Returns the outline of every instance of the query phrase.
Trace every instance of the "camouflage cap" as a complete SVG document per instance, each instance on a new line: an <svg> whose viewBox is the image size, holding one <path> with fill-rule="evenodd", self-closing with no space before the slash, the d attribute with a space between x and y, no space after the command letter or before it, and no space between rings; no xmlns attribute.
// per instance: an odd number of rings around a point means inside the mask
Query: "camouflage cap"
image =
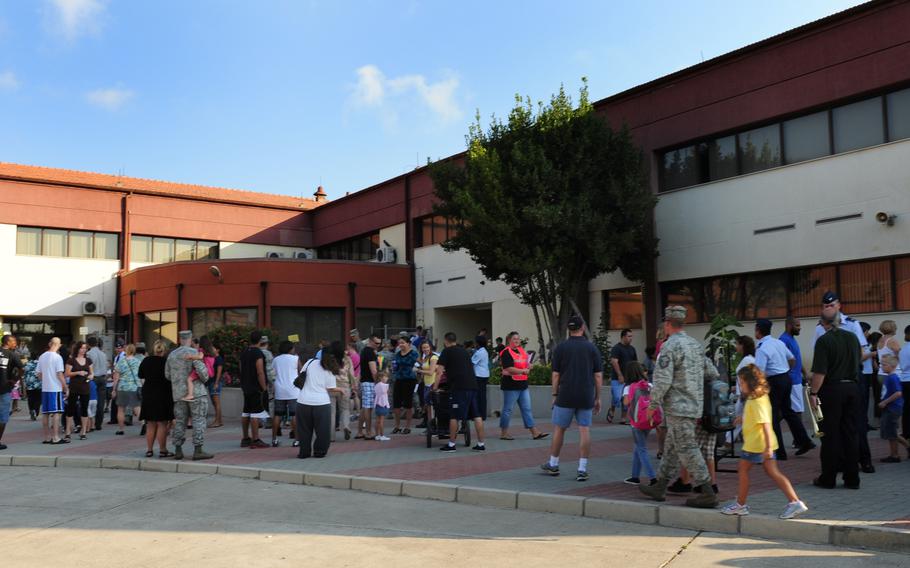
<svg viewBox="0 0 910 568"><path fill-rule="evenodd" d="M178 332L178 338L181 340L191 339L194 333L190 330L182 330Z"/></svg>
<svg viewBox="0 0 910 568"><path fill-rule="evenodd" d="M664 314L664 321L670 321L680 323L684 323L687 316L687 310L685 307L676 305L665 307Z"/></svg>

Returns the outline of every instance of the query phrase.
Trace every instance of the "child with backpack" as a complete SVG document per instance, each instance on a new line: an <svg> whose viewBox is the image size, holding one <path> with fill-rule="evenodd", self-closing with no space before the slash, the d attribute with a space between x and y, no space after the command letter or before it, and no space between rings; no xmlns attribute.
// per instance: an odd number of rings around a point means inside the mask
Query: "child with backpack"
<svg viewBox="0 0 910 568"><path fill-rule="evenodd" d="M636 485L641 484L640 473L643 466L650 480L649 484L653 485L656 481L656 476L650 461L647 445L647 439L650 432L662 422L662 415L659 409L649 421L646 411L651 400L650 395L651 384L647 381L647 373L642 364L636 361L630 361L625 366L623 372L626 379L626 385L622 393L623 403L629 410L629 423L632 430L634 445L631 477L624 480L625 484Z"/></svg>
<svg viewBox="0 0 910 568"><path fill-rule="evenodd" d="M779 517L783 519L790 519L809 510L807 506L799 499L790 482L778 469L774 450L778 447L778 441L771 427L772 415L769 393L770 388L764 375L755 365L751 364L739 370L737 374L741 393L746 399L742 417L736 419L742 423L743 444L738 469L739 486L737 500L722 509L722 514L743 516L749 514L749 508L746 502L749 491L749 472L754 464L762 464L766 474L772 479L788 499L788 504Z"/></svg>

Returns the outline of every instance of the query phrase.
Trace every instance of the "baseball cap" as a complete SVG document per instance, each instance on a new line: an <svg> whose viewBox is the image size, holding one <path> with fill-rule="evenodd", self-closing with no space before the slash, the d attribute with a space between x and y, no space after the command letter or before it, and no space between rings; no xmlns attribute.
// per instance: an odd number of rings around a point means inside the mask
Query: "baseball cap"
<svg viewBox="0 0 910 568"><path fill-rule="evenodd" d="M115 347L121 348L125 345L123 340L119 339L118 338L115 342Z"/></svg>
<svg viewBox="0 0 910 568"><path fill-rule="evenodd" d="M181 340L189 339L193 337L193 332L190 330L183 330L178 332L178 338Z"/></svg>
<svg viewBox="0 0 910 568"><path fill-rule="evenodd" d="M822 304L829 304L839 300L838 296L834 291L827 290L822 297Z"/></svg>
<svg viewBox="0 0 910 568"><path fill-rule="evenodd" d="M349 336L359 335L359 333L358 329L354 328L356 329L351 329L349 332Z"/></svg>
<svg viewBox="0 0 910 568"><path fill-rule="evenodd" d="M584 324L583 320L580 315L575 314L570 317L567 324L568 329L574 331L580 329Z"/></svg>
<svg viewBox="0 0 910 568"><path fill-rule="evenodd" d="M664 313L664 321L672 321L680 323L684 323L687 316L687 310L684 306L674 305L665 308Z"/></svg>
<svg viewBox="0 0 910 568"><path fill-rule="evenodd" d="M409 338L410 336L410 334L406 331L403 330L399 333L399 337L402 338Z"/></svg>

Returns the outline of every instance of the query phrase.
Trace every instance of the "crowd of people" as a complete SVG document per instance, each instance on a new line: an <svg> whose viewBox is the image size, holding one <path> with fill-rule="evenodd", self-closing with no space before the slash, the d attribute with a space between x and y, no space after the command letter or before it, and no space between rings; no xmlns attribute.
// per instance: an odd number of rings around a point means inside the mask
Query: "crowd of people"
<svg viewBox="0 0 910 568"><path fill-rule="evenodd" d="M653 499L664 500L667 493L694 493L685 504L695 507L718 506L714 445L741 443L738 499L721 510L724 514L747 515L750 469L759 464L788 499L782 518L791 518L808 510L778 465L789 458L779 422L787 422L796 456L817 449L801 419L808 403L821 436L821 472L813 484L832 489L840 472L846 488L859 489L861 473L874 473L867 433L877 428L890 446L883 463L900 462L899 445L906 448L910 411L903 401L910 388L910 348L901 348L894 320L883 320L878 331L843 314L837 294L828 291L823 297L819 323L814 332L814 354L810 370L804 369L798 342L800 320L788 316L783 333L774 338L771 320L758 319L752 336L740 335L735 342L740 359L735 371L736 425L719 432L709 424L705 385L718 380L718 365L706 357L704 346L685 332L686 307L668 306L656 346L639 363L631 330L623 330L605 362L586 334L585 322L577 315L568 319L568 339L558 344L552 354L552 421L554 429L548 460L540 467L548 475L559 475L559 461L566 430L575 422L580 434L577 480L587 481L592 418L600 412L604 368L609 371L611 399L605 419L629 425L633 435L631 476L625 480ZM445 333L440 351L420 327L415 334L403 332L392 342L374 334L362 340L357 330L351 330L348 341L320 342L317 350L282 340L274 357L267 334L254 330L245 349L237 355L243 400L240 447L254 449L281 446L285 427L299 458L324 458L337 438L383 442L425 427L441 400L449 422L440 426L444 452L454 452L461 425L472 424L477 439L471 450L485 452L486 392L492 366L498 365L503 402L499 417L499 440L511 441L510 418L517 403L525 429L535 441L549 436L534 424L528 380L532 360L515 331L490 349L485 329L472 341L460 344L454 333ZM42 418L45 444L65 444L101 429L106 411L121 436L134 418L141 421L149 456L182 458L187 429L191 429L195 461L213 457L204 447L206 429L223 426L220 399L225 360L207 336L195 339L190 331L180 331L175 349L156 341L149 355L143 344L116 344L110 364L97 337L65 347L54 337L39 358L23 360L14 336L3 335L0 356L0 442L11 412L24 394L32 420ZM659 468L655 472L647 445L650 432L657 434ZM208 423L208 404L215 405L214 422ZM262 439L262 431L271 426L270 444ZM872 399L874 424L868 423ZM910 341L909 325L903 340Z"/></svg>

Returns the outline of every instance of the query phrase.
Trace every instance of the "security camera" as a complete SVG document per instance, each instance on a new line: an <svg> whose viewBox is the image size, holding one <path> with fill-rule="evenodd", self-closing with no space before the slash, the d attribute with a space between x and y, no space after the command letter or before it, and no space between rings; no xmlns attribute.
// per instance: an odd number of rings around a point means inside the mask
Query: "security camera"
<svg viewBox="0 0 910 568"><path fill-rule="evenodd" d="M894 225L896 217L897 216L893 214L889 214L885 212L877 212L875 216L876 220L880 223L885 224L890 227Z"/></svg>

